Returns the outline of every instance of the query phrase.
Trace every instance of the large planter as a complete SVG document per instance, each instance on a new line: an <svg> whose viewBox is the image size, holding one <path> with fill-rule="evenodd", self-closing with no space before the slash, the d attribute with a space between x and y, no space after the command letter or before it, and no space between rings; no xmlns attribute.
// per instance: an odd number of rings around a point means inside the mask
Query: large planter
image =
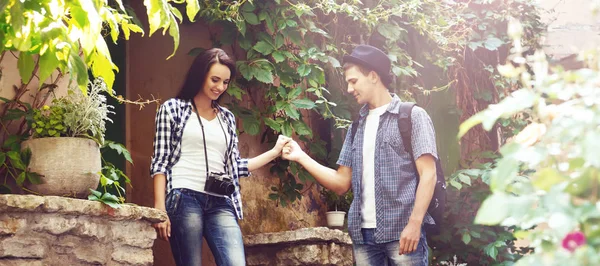
<svg viewBox="0 0 600 266"><path fill-rule="evenodd" d="M21 146L22 149L30 148L32 155L29 166L30 171L42 175L42 184L27 184L26 187L31 190L42 195L68 196L70 197L85 198L89 193L89 189L96 189L99 182L101 167L101 156L98 144L94 140L83 138L61 137L54 137L50 138L41 138L24 141Z"/></svg>

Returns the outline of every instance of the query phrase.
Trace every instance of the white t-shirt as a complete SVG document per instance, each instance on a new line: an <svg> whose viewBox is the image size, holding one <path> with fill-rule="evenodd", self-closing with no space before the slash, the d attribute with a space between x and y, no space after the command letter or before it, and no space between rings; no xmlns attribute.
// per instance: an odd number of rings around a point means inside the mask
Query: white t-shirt
<svg viewBox="0 0 600 266"><path fill-rule="evenodd" d="M380 116L385 113L389 105L387 104L370 110L366 118L363 146L363 163L362 186L362 193L361 197L362 201L361 210L361 215L362 219L361 226L363 228L376 228L376 211L375 188L375 175L374 162L377 131L379 126Z"/></svg>
<svg viewBox="0 0 600 266"><path fill-rule="evenodd" d="M172 188L185 188L197 191L203 192L207 176L205 156L202 130L197 115L192 113L184 128L181 143L181 156L177 163L172 167ZM206 137L206 141L209 169L210 172L225 172L224 161L227 145L225 134L221 124L222 123L217 116L211 122L201 117Z"/></svg>

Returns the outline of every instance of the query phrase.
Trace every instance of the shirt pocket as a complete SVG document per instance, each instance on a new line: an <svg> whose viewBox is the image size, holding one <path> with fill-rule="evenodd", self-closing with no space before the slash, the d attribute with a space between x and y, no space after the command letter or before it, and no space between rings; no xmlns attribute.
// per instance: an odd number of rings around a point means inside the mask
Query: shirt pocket
<svg viewBox="0 0 600 266"><path fill-rule="evenodd" d="M400 136L395 134L385 134L383 138L384 149L393 151L396 156L403 157L403 158L407 155L405 151L404 150L404 146L403 144Z"/></svg>

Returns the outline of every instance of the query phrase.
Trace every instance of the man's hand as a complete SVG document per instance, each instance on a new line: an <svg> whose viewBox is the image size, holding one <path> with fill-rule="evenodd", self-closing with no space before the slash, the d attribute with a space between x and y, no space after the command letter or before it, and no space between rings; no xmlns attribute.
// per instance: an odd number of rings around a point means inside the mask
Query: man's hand
<svg viewBox="0 0 600 266"><path fill-rule="evenodd" d="M296 141L292 140L286 144L283 149L282 154L282 158L288 160L297 162L302 156L306 155L305 153L300 147Z"/></svg>
<svg viewBox="0 0 600 266"><path fill-rule="evenodd" d="M399 255L407 254L415 251L418 245L420 239L421 233L421 223L414 220L409 220L408 224L404 229L401 234L400 240Z"/></svg>

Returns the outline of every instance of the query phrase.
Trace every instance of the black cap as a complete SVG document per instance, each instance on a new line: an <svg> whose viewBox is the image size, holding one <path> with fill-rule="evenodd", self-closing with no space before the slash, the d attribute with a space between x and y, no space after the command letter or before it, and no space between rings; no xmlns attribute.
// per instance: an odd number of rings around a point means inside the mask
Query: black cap
<svg viewBox="0 0 600 266"><path fill-rule="evenodd" d="M374 71L378 74L385 85L389 85L392 81L391 66L391 62L388 56L384 52L377 48L369 45L359 45L355 47L351 54L343 57L344 63L354 63L370 69Z"/></svg>

